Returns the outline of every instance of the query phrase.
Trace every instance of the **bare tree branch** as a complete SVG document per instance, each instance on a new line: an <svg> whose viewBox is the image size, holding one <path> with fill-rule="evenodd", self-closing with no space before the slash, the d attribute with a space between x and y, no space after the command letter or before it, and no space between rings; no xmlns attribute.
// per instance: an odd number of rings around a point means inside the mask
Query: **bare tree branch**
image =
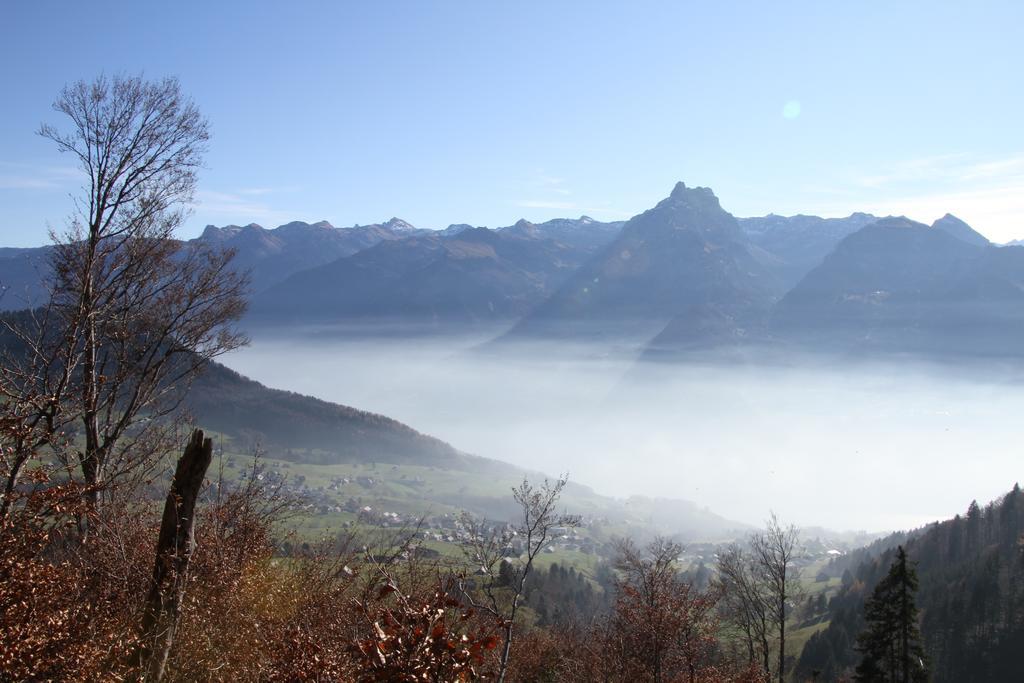
<svg viewBox="0 0 1024 683"><path fill-rule="evenodd" d="M54 236L51 298L43 313L7 326L18 351L6 360L0 379L0 396L25 407L26 423L37 432L36 441L51 442L77 423L77 451L63 462L75 463L96 507L117 483L142 473L167 451L175 434L175 421L162 419L177 413L186 390L207 361L248 342L234 326L244 311L247 279L231 270L232 252L178 243L172 235L186 217L209 136L207 123L173 78L147 82L140 77L100 77L91 82L80 81L62 90L53 108L69 120L67 129L44 123L38 133L76 159L86 178L65 232ZM19 469L15 465L4 473L16 484Z"/></svg>
<svg viewBox="0 0 1024 683"><path fill-rule="evenodd" d="M552 482L546 480L539 486L533 485L526 479L511 491L522 515L515 528L489 526L481 521L475 521L466 514L463 518L470 536L463 546L464 554L471 566L478 567L477 576L480 582L478 589L484 596L483 602L474 596L465 576L459 580L459 590L471 606L484 611L497 620L503 637L498 678L499 683L506 679L514 636L514 623L524 596L527 578L532 570L536 559L553 541L553 531L559 527L577 527L580 522L579 517L557 512L557 504L568 481L567 474ZM515 562L509 563L508 582L502 578L500 570L508 547L513 543L522 543L523 550Z"/></svg>

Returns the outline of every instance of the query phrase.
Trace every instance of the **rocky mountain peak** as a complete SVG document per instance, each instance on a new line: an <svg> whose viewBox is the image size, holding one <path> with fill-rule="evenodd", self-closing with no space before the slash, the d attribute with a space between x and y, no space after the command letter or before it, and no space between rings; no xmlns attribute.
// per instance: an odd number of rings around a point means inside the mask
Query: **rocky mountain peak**
<svg viewBox="0 0 1024 683"><path fill-rule="evenodd" d="M989 240L969 226L966 222L947 212L944 216L933 223L931 228L941 230L965 242L978 246L986 246L990 243Z"/></svg>
<svg viewBox="0 0 1024 683"><path fill-rule="evenodd" d="M411 224L397 217L393 217L384 224L384 227L394 231L410 231L415 230L415 227Z"/></svg>

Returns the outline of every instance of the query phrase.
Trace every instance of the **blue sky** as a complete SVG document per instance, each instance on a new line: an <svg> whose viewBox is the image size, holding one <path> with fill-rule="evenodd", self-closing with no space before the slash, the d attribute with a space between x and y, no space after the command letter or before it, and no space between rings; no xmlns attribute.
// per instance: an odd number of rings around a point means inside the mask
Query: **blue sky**
<svg viewBox="0 0 1024 683"><path fill-rule="evenodd" d="M844 215L856 210L903 214L929 222L949 210L997 241L1024 237L1024 2L601 3L597 2L275 2L75 3L40 1L5 4L0 16L0 93L0 245L27 246L44 243L48 226L61 227L79 182L70 160L33 133L43 121L60 122L48 107L63 84L105 71L177 76L211 122L213 135L193 214L182 236L197 235L205 224L328 220L337 225L365 224L398 216L424 228L459 222L492 226L584 214L603 219L629 218L668 194L675 180L714 188L725 208L738 215L809 213Z"/></svg>

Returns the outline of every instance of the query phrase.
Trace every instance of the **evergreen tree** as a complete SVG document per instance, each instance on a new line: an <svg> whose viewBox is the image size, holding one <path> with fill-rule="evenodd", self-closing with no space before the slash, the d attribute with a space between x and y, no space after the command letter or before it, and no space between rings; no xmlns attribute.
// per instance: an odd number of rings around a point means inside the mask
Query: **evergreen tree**
<svg viewBox="0 0 1024 683"><path fill-rule="evenodd" d="M856 680L866 683L915 683L928 680L929 676L918 625L918 612L914 597L919 584L914 566L908 562L905 550L899 545L896 558L887 575L878 584L865 606L865 628L858 638L857 650L862 653L862 659L856 670Z"/></svg>

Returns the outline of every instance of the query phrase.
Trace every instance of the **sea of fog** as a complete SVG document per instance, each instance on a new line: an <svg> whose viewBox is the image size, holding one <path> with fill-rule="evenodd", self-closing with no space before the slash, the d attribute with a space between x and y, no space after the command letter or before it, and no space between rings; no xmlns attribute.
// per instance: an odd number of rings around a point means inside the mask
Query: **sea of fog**
<svg viewBox="0 0 1024 683"><path fill-rule="evenodd" d="M1020 435L1024 405L1024 382L1003 367L963 368L905 361L881 362L774 360L769 362L699 361L639 367L630 351L565 344L532 344L479 352L487 333L443 336L326 334L323 330L298 332L287 337L256 334L252 345L223 359L227 365L269 386L291 390L390 416L469 452L553 474L568 472L573 480L615 497L633 494L689 499L733 520L757 524L774 510L784 521L840 529L877 531L908 528L961 513L973 498L985 502L1009 490L1024 472Z"/></svg>

